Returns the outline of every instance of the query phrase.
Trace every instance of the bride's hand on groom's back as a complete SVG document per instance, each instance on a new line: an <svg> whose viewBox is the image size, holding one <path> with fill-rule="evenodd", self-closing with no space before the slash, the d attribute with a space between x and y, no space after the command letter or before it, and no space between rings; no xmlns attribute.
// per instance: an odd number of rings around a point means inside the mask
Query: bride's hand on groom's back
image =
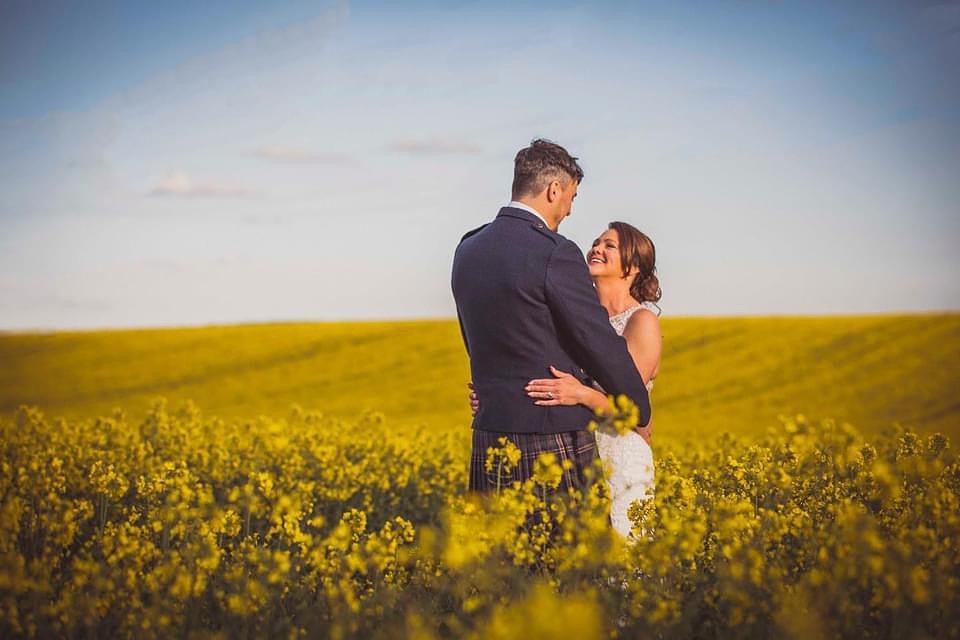
<svg viewBox="0 0 960 640"><path fill-rule="evenodd" d="M475 390L472 382L468 382L467 386L470 390L469 397L468 395L472 415L475 416L479 408L479 400Z"/></svg>
<svg viewBox="0 0 960 640"><path fill-rule="evenodd" d="M582 384L577 378L570 374L559 370L551 366L550 370L554 378L538 379L530 380L525 388L528 396L535 399L534 404L542 406L552 406L585 404L586 398L589 388Z"/></svg>

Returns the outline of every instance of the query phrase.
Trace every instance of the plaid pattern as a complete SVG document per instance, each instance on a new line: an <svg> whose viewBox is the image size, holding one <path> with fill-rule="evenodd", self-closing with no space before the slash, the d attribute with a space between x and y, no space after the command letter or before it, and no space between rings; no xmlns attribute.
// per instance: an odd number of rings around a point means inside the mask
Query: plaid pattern
<svg viewBox="0 0 960 640"><path fill-rule="evenodd" d="M515 444L521 451L521 458L516 468L506 477L501 479L501 487L509 486L515 481L522 482L532 477L535 461L541 453L550 452L555 453L559 462L569 459L573 462L572 468L564 472L559 489L565 492L569 487L582 488L590 484L584 475L584 470L590 466L597 457L596 441L593 434L585 430L564 432L553 434L493 432L473 429L472 448L470 467L469 490L479 492L495 491L496 485L496 474L487 474L484 464L488 447L501 448L498 438L505 437Z"/></svg>

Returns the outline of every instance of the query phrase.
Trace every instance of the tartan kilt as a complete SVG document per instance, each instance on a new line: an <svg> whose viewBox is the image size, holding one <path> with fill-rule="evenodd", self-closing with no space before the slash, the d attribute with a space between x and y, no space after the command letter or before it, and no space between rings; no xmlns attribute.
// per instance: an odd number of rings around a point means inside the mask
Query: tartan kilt
<svg viewBox="0 0 960 640"><path fill-rule="evenodd" d="M559 463L570 459L573 463L571 469L564 471L558 490L565 492L570 488L583 489L591 483L583 473L598 457L595 436L590 432L582 430L550 434L532 433L511 433L495 432L473 429L470 464L469 490L475 492L488 492L496 490L496 478L485 470L486 453L488 448L501 448L498 438L505 437L516 445L521 451L520 461L508 476L501 478L501 487L508 487L515 481L523 482L533 476L534 464L541 453L551 452L555 454Z"/></svg>

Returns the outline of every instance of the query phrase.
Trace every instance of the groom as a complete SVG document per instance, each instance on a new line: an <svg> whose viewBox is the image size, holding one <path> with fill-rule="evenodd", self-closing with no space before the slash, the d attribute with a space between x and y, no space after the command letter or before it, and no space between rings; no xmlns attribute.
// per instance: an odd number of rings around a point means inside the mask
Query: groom
<svg viewBox="0 0 960 640"><path fill-rule="evenodd" d="M456 250L452 269L452 287L463 337L470 359L472 379L480 404L473 423L470 490L490 491L498 480L485 473L485 458L488 447L499 447L498 439L505 436L521 449L521 460L507 483L529 479L538 454L553 451L559 461L570 460L573 467L565 471L560 489L586 485L585 470L596 456L595 438L586 428L594 414L584 406L537 406L523 389L530 379L551 377L549 366L597 381L609 394L625 394L639 407L641 427L651 420L647 391L622 339L610 325L605 309L599 303L582 253L573 242L556 233L560 222L569 215L583 172L576 160L560 145L539 138L516 154L511 202L500 210L495 220L465 235Z"/></svg>

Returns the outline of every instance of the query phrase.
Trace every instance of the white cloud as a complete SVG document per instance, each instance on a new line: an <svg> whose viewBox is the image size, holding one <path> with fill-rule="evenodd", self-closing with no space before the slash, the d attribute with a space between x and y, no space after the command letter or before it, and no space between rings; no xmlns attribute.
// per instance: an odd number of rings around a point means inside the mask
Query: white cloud
<svg viewBox="0 0 960 640"><path fill-rule="evenodd" d="M3 294L0 298L0 309L19 312L38 311L68 312L81 311L111 311L115 306L103 298L86 298L69 294L65 295L55 291L32 291L22 287L14 288L2 287Z"/></svg>
<svg viewBox="0 0 960 640"><path fill-rule="evenodd" d="M261 158L278 162L310 164L340 164L352 161L348 154L332 152L321 153L299 148L276 146L264 146L255 150L254 155Z"/></svg>
<svg viewBox="0 0 960 640"><path fill-rule="evenodd" d="M482 151L480 147L474 144L462 141L435 137L428 139L412 139L396 141L388 145L388 149L395 152L413 155L442 155L465 154L476 154Z"/></svg>
<svg viewBox="0 0 960 640"><path fill-rule="evenodd" d="M150 195L157 196L204 197L249 197L254 194L246 188L211 183L201 184L194 183L183 171L176 171L160 182L150 191Z"/></svg>

